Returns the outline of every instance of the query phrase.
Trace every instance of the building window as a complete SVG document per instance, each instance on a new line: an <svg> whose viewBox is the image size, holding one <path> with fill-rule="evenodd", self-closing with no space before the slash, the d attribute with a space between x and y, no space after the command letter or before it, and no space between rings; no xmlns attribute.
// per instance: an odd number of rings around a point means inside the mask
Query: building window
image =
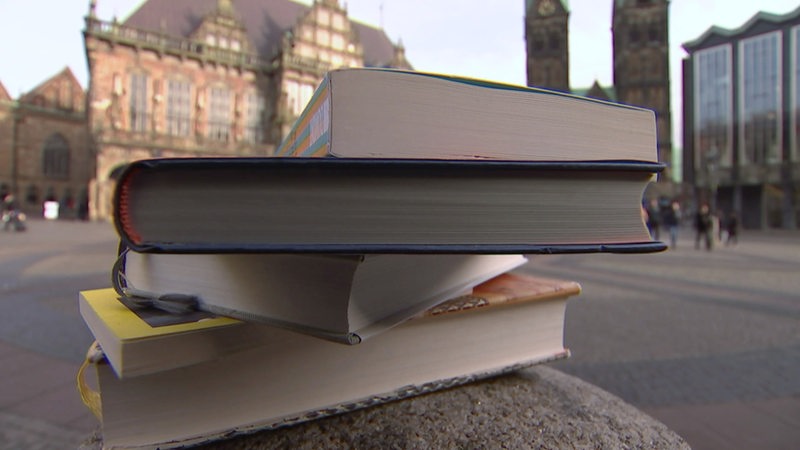
<svg viewBox="0 0 800 450"><path fill-rule="evenodd" d="M741 94L740 121L740 165L755 164L768 164L780 162L782 158L781 127L781 44L779 31L742 40L739 47L740 65L739 89Z"/></svg>
<svg viewBox="0 0 800 450"><path fill-rule="evenodd" d="M257 92L251 92L246 95L246 120L244 132L244 140L249 143L258 144L263 142L263 116L265 103L263 97Z"/></svg>
<svg viewBox="0 0 800 450"><path fill-rule="evenodd" d="M331 20L330 15L331 14L327 11L322 10L318 10L318 23L325 26L329 25Z"/></svg>
<svg viewBox="0 0 800 450"><path fill-rule="evenodd" d="M694 58L694 89L695 133L694 137L695 157L694 166L699 168L706 167L711 164L727 167L732 167L732 81L732 51L730 45L723 45L696 52Z"/></svg>
<svg viewBox="0 0 800 450"><path fill-rule="evenodd" d="M339 14L334 14L332 17L332 25L335 30L344 30L345 28L345 19L343 15Z"/></svg>
<svg viewBox="0 0 800 450"><path fill-rule="evenodd" d="M147 131L148 127L147 100L147 85L148 77L143 74L131 74L130 79L130 131L141 132Z"/></svg>
<svg viewBox="0 0 800 450"><path fill-rule="evenodd" d="M173 80L169 80L167 84L167 109L166 113L167 133L174 136L189 136L191 127L191 83L185 81Z"/></svg>
<svg viewBox="0 0 800 450"><path fill-rule="evenodd" d="M343 51L345 48L345 40L343 35L339 34L333 34L332 37L331 41L331 45L333 49L339 51Z"/></svg>
<svg viewBox="0 0 800 450"><path fill-rule="evenodd" d="M323 30L319 29L318 31L317 29L317 36L316 43L319 45L323 47L329 48L330 46L330 34L327 30Z"/></svg>
<svg viewBox="0 0 800 450"><path fill-rule="evenodd" d="M67 141L60 133L54 133L48 137L45 142L42 154L42 171L44 176L50 178L56 178L63 179L69 177L70 167L70 149Z"/></svg>
<svg viewBox="0 0 800 450"><path fill-rule="evenodd" d="M39 194L39 190L37 186L32 184L27 187L25 199L27 203L33 205L40 203Z"/></svg>
<svg viewBox="0 0 800 450"><path fill-rule="evenodd" d="M207 136L212 139L225 142L229 141L231 129L231 93L227 88L221 87L209 88L209 115L207 131Z"/></svg>

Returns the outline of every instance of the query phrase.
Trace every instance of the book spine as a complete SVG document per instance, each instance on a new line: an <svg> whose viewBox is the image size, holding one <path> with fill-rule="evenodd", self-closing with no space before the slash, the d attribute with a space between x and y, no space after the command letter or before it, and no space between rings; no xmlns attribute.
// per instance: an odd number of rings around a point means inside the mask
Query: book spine
<svg viewBox="0 0 800 450"><path fill-rule="evenodd" d="M289 156L320 157L328 155L330 139L331 107L330 94L330 77L326 76L321 83L310 100L308 105L296 122L287 136L276 151L276 156Z"/></svg>

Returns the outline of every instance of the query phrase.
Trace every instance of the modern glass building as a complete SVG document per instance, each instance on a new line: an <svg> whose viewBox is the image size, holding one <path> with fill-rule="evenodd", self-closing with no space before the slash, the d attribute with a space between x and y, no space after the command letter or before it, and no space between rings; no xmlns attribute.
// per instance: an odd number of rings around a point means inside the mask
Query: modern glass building
<svg viewBox="0 0 800 450"><path fill-rule="evenodd" d="M800 7L793 11L782 15L760 12L737 29L711 28L698 38L682 45L688 54L683 63L683 171L685 181L693 187L699 203L707 202L720 218L736 213L745 228L797 227L800 208L800 164L798 160L800 143Z"/></svg>

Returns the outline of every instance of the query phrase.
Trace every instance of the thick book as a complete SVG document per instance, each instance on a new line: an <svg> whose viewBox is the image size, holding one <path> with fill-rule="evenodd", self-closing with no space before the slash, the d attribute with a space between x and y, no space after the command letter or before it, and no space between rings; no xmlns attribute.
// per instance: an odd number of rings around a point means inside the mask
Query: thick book
<svg viewBox="0 0 800 450"><path fill-rule="evenodd" d="M329 156L359 158L487 159L554 161L604 160L635 160L657 162L655 114L650 110L547 90L439 74L383 69L336 69L326 75L305 109L275 153L279 156Z"/></svg>
<svg viewBox="0 0 800 450"><path fill-rule="evenodd" d="M260 322L347 344L357 344L447 299L469 291L478 284L525 264L528 260L520 255L364 255L360 256L277 254L145 254L126 252L123 263L115 266L128 287L139 292L150 292L155 297L176 293L195 297L198 310L252 322ZM122 351L132 341L146 352L163 333L156 327L151 340L146 326L136 326L143 334L126 334L128 323L103 321L86 298L82 295L82 311L92 331L103 330L117 351L108 350L119 363L118 373L145 370L149 367L122 367ZM149 365L155 367L168 361L155 362L162 353L169 359L169 353L154 350ZM121 310L119 305L102 304L106 308ZM225 345L219 344L220 350L228 350ZM191 353L184 348L186 358Z"/></svg>
<svg viewBox="0 0 800 450"><path fill-rule="evenodd" d="M115 195L115 224L124 243L137 252L190 253L237 252L383 254L387 253L508 254L574 252L641 252L663 250L664 244L652 241L641 216L641 201L645 188L663 166L655 163L629 162L538 162L320 158L186 158L142 160L131 163L119 178Z"/></svg>
<svg viewBox="0 0 800 450"><path fill-rule="evenodd" d="M564 342L564 315L567 298L580 293L580 286L574 282L506 274L477 287L470 295L448 301L358 346L345 346L278 328L261 325L259 346L198 364L121 380L107 363L96 364L99 385L104 448L164 448L185 446L264 429L276 428L460 384L568 355ZM212 330L203 330L192 335L199 340ZM170 346L168 336L162 345Z"/></svg>

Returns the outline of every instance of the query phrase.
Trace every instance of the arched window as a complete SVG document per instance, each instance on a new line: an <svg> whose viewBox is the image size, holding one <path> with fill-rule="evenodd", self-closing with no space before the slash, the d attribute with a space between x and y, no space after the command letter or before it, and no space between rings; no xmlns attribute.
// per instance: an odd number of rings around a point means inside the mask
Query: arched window
<svg viewBox="0 0 800 450"><path fill-rule="evenodd" d="M44 145L43 152L42 166L43 176L51 178L68 178L70 169L70 149L67 141L60 133L54 133L47 138Z"/></svg>

